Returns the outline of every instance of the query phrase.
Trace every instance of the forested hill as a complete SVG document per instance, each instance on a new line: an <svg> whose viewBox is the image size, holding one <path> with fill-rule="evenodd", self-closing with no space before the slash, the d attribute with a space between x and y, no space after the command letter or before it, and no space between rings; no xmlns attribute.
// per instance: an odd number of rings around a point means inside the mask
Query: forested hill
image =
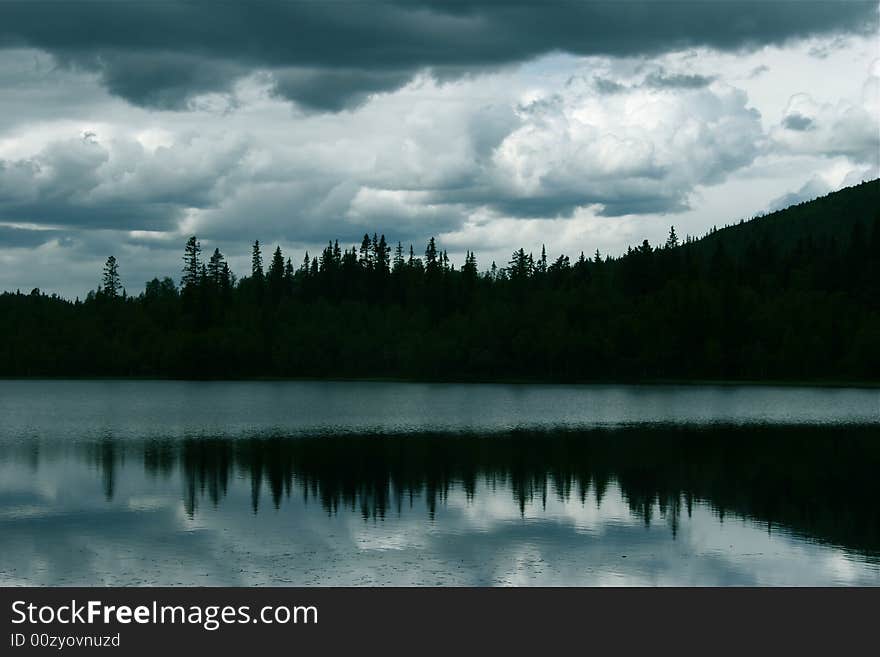
<svg viewBox="0 0 880 657"><path fill-rule="evenodd" d="M552 256L515 251L509 262L486 269L472 253L456 268L432 237L423 253L373 234L349 249L332 242L322 252L295 265L277 247L264 264L260 243L253 244L251 274L236 281L220 251L204 251L196 236L187 241L180 284L168 277L152 279L138 295L123 293L118 272L126 266L109 257L99 290L73 302L38 292L0 294L0 376L327 377L487 380L515 379L555 381L691 379L770 380L878 380L880 376L880 181L876 180L682 242L673 230L665 244L652 246L646 241L617 258Z"/></svg>
<svg viewBox="0 0 880 657"><path fill-rule="evenodd" d="M873 180L765 215L747 221L743 221L712 232L698 243L707 255L711 255L719 242L732 256L747 257L749 246L759 247L763 245L773 249L780 255L787 255L794 249L807 244L827 244L830 248L847 247L851 240L863 241L869 237L870 228L880 212L880 180Z"/></svg>

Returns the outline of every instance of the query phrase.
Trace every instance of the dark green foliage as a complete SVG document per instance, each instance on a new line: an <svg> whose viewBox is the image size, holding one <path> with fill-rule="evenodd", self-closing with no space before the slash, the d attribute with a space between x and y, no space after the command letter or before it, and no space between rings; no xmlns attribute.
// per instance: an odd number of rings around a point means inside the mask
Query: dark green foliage
<svg viewBox="0 0 880 657"><path fill-rule="evenodd" d="M201 281L201 272L202 266L200 260L201 246L196 236L191 236L186 243L183 260L184 264L181 282L181 288L188 291L194 291L199 285Z"/></svg>
<svg viewBox="0 0 880 657"><path fill-rule="evenodd" d="M207 267L207 281L215 290L228 291L232 284L230 271L224 257L219 249L215 249Z"/></svg>
<svg viewBox="0 0 880 657"><path fill-rule="evenodd" d="M122 288L119 274L117 261L114 256L110 256L107 260L103 272L101 292L107 297L111 299L116 299L119 295Z"/></svg>
<svg viewBox="0 0 880 657"><path fill-rule="evenodd" d="M252 246L252 269L251 276L253 280L262 284L264 277L262 254L259 241L257 239Z"/></svg>
<svg viewBox="0 0 880 657"><path fill-rule="evenodd" d="M880 360L880 181L872 181L786 210L711 232L702 239L679 238L672 229L663 247L654 248L646 241L619 257L548 258L543 247L539 259L519 248L506 266L479 273L476 256L470 252L457 270L431 237L423 260L399 243L392 253L384 235L365 234L361 244L345 249L331 241L318 257L306 256L296 270L277 248L265 276L259 242L254 243L251 276L236 282L219 250L202 266L199 241L193 236L186 244L180 295L170 279L150 281L142 295L108 302L103 292L75 302L38 293L0 295L0 375L119 375L190 377L284 376L449 379L615 380L720 379L877 380Z"/></svg>
<svg viewBox="0 0 880 657"><path fill-rule="evenodd" d="M269 267L267 279L268 287L271 300L276 303L280 300L284 290L284 278L285 262L280 247L276 247Z"/></svg>

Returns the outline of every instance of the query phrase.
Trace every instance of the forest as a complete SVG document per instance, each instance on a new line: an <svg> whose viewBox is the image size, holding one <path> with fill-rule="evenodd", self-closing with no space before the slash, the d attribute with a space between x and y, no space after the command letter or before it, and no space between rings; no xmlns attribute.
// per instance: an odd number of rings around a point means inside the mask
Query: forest
<svg viewBox="0 0 880 657"><path fill-rule="evenodd" d="M664 244L652 245L646 240L616 258L597 253L552 257L519 249L506 262L481 269L473 252L456 268L433 237L421 251L374 233L350 248L331 240L321 252L297 260L254 241L250 274L237 278L218 249L204 251L196 235L185 242L179 283L167 276L152 279L136 296L121 288L120 262L109 256L97 290L73 301L37 290L0 294L0 376L12 377L373 378L472 381L657 381L662 380L877 381L880 370L880 180L874 180L772 213L712 230L700 238L680 238L672 227Z"/></svg>

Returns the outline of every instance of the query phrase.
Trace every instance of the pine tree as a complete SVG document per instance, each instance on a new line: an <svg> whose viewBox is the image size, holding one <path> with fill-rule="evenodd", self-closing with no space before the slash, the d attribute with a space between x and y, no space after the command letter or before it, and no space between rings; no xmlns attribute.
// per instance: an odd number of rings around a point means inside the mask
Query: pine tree
<svg viewBox="0 0 880 657"><path fill-rule="evenodd" d="M512 254L511 259L508 263L510 267L510 276L511 280L526 280L531 276L534 264L532 256L526 254L523 248L521 248Z"/></svg>
<svg viewBox="0 0 880 657"><path fill-rule="evenodd" d="M259 240L254 242L252 249L252 279L262 285L264 278L262 254L261 253Z"/></svg>
<svg viewBox="0 0 880 657"><path fill-rule="evenodd" d="M468 286L471 287L476 283L478 277L477 270L477 264L475 254L467 250L465 261L461 271L465 281Z"/></svg>
<svg viewBox="0 0 880 657"><path fill-rule="evenodd" d="M569 256L563 254L558 257L554 262L554 263L549 266L548 271L557 274L561 274L568 271L571 268Z"/></svg>
<svg viewBox="0 0 880 657"><path fill-rule="evenodd" d="M190 292L194 290L198 287L200 280L202 268L200 260L201 247L197 237L193 235L188 240L185 246L183 274L181 281L181 288L186 292Z"/></svg>
<svg viewBox="0 0 880 657"><path fill-rule="evenodd" d="M439 268L438 255L435 239L433 236L429 239L426 249L425 254L426 259L425 264L427 272L432 273Z"/></svg>
<svg viewBox="0 0 880 657"><path fill-rule="evenodd" d="M389 269L389 262L390 248L383 233L377 243L375 240L375 235L374 233L375 255L375 268L380 274L384 275L388 273Z"/></svg>
<svg viewBox="0 0 880 657"><path fill-rule="evenodd" d="M372 270L372 256L373 250L371 241L369 235L365 233L362 240L358 262L361 268L365 270Z"/></svg>
<svg viewBox="0 0 880 657"><path fill-rule="evenodd" d="M286 295L292 294L294 285L294 270L290 258L288 258L285 265L284 272L284 290Z"/></svg>
<svg viewBox="0 0 880 657"><path fill-rule="evenodd" d="M209 282L218 288L224 287L223 286L224 273L227 269L224 257L217 247L215 250L210 259L207 267L207 275Z"/></svg>
<svg viewBox="0 0 880 657"><path fill-rule="evenodd" d="M234 282L234 278L230 270L228 263L224 261L223 264L221 274L221 289L224 293L228 293L232 289Z"/></svg>
<svg viewBox="0 0 880 657"><path fill-rule="evenodd" d="M320 257L319 268L320 272L326 274L337 271L339 264L335 254L338 249L338 241L335 247L332 242L328 242L328 246L323 249ZM307 271L310 266L308 251L306 254L304 264Z"/></svg>
<svg viewBox="0 0 880 657"><path fill-rule="evenodd" d="M675 230L674 226L671 225L669 235L665 244L665 248L669 249L677 247L679 244L679 240Z"/></svg>
<svg viewBox="0 0 880 657"><path fill-rule="evenodd" d="M398 273L402 271L405 263L403 253L403 248L401 242L399 241L395 249L395 253L393 261L393 272Z"/></svg>
<svg viewBox="0 0 880 657"><path fill-rule="evenodd" d="M122 288L118 271L117 259L113 256L109 256L106 262L103 271L103 279L102 290L105 296L109 298L114 299L118 297Z"/></svg>
<svg viewBox="0 0 880 657"><path fill-rule="evenodd" d="M282 296L284 285L284 277L285 261L279 245L275 250L269 267L267 279L271 298L276 301Z"/></svg>

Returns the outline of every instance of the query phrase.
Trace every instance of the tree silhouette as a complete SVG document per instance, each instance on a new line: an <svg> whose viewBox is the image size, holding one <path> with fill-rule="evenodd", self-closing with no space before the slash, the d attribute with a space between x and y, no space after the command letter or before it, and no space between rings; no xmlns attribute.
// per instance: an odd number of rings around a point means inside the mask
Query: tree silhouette
<svg viewBox="0 0 880 657"><path fill-rule="evenodd" d="M282 296L284 287L284 276L285 262L279 245L275 250L269 267L267 280L270 296L272 300L277 302Z"/></svg>
<svg viewBox="0 0 880 657"><path fill-rule="evenodd" d="M106 262L103 270L102 285L102 290L105 296L113 300L118 297L122 289L118 268L117 259L113 256L109 256Z"/></svg>
<svg viewBox="0 0 880 657"><path fill-rule="evenodd" d="M229 281L225 280L228 273L228 269L224 258L218 247L214 251L207 266L207 278L216 288L221 289L225 287Z"/></svg>
<svg viewBox="0 0 880 657"><path fill-rule="evenodd" d="M263 260L259 240L257 240L253 243L252 250L252 261L251 276L254 281L261 285L264 280Z"/></svg>
<svg viewBox="0 0 880 657"><path fill-rule="evenodd" d="M220 250L215 247L207 263L200 262L201 245L194 235L185 244L180 295L170 277L152 279L141 294L111 307L101 302L122 292L116 259L107 259L100 288L75 302L39 292L0 294L0 376L79 376L246 377L250 376L375 377L458 380L501 379L560 381L686 379L875 381L880 370L880 214L876 201L880 181L873 181L791 208L680 240L673 227L659 250L646 241L619 256L581 253L575 261L542 247L538 261L523 248L514 250L506 267L479 272L475 253L468 249L459 268L432 236L419 259L412 244L391 249L378 231L347 247L331 240L316 258L306 254L296 271L277 247L265 277L259 242L253 243L251 275L237 282Z"/></svg>
<svg viewBox="0 0 880 657"><path fill-rule="evenodd" d="M183 259L184 263L181 283L181 287L188 292L192 292L198 287L201 277L202 266L200 260L201 246L196 236L192 235L186 242Z"/></svg>

